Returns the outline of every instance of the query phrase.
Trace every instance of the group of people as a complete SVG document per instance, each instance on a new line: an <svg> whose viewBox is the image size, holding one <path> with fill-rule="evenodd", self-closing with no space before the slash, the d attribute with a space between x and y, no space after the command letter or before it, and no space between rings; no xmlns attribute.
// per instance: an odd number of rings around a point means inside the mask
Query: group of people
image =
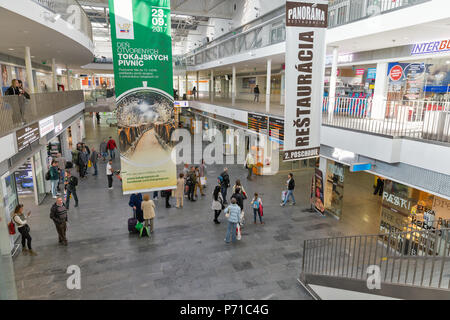
<svg viewBox="0 0 450 320"><path fill-rule="evenodd" d="M19 79L13 79L11 82L11 86L5 91L5 95L14 95L23 96L27 99L30 99L30 96L28 92L24 89L23 82Z"/></svg>

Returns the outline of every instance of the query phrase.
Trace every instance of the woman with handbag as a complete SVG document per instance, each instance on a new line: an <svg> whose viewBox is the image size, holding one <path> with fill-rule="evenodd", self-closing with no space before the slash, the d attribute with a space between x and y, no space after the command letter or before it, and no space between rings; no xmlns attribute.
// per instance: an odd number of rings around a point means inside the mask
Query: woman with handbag
<svg viewBox="0 0 450 320"><path fill-rule="evenodd" d="M232 189L234 195L236 192L236 188L239 188L244 200L247 199L247 194L245 190L240 181L240 179L237 179L235 183L235 184Z"/></svg>
<svg viewBox="0 0 450 320"><path fill-rule="evenodd" d="M30 232L30 228L27 222L27 220L24 213L23 212L23 206L22 204L18 204L15 209L12 220L13 220L16 225L18 230L21 235L22 241L22 251L25 255L28 252L34 256L38 254L36 252L32 250L31 243L32 238L31 237L29 233ZM27 218L31 215L31 211L30 210L27 214ZM26 247L27 245L28 249Z"/></svg>
<svg viewBox="0 0 450 320"><path fill-rule="evenodd" d="M220 224L220 221L218 221L218 218L221 212L224 208L223 199L223 197L221 193L221 188L220 186L216 186L213 193L212 208L213 211L214 209L214 220L213 220L216 224Z"/></svg>

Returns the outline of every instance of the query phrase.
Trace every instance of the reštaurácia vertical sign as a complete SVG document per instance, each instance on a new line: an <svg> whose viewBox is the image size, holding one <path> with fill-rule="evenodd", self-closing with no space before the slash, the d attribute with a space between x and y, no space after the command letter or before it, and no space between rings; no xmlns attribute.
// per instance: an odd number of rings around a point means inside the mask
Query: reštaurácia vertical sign
<svg viewBox="0 0 450 320"><path fill-rule="evenodd" d="M325 50L325 33L327 26L328 6L326 0L299 1L286 1L286 87L285 122L284 161L288 161L318 157L320 150L320 134L321 112L323 92L323 81Z"/></svg>
<svg viewBox="0 0 450 320"><path fill-rule="evenodd" d="M170 0L109 0L115 81L116 103L122 182L124 194L139 192L163 190L176 188L176 161L172 157L173 145L171 141L171 133L175 130L173 100L172 50L170 18Z"/></svg>

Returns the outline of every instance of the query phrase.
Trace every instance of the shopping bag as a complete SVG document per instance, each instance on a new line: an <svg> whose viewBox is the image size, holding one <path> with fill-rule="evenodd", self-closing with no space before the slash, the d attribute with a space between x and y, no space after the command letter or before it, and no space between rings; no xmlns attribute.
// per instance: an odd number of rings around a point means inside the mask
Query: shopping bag
<svg viewBox="0 0 450 320"><path fill-rule="evenodd" d="M241 228L239 222L237 225L236 236L236 238L237 240L241 240L242 237L241 232Z"/></svg>
<svg viewBox="0 0 450 320"><path fill-rule="evenodd" d="M283 202L284 202L286 198L287 192L285 189L283 192L282 190L282 194L281 198Z"/></svg>
<svg viewBox="0 0 450 320"><path fill-rule="evenodd" d="M262 204L260 204L259 209L259 213L262 218L263 215L263 208Z"/></svg>
<svg viewBox="0 0 450 320"><path fill-rule="evenodd" d="M206 185L206 177L200 177L200 181L202 186Z"/></svg>
<svg viewBox="0 0 450 320"><path fill-rule="evenodd" d="M88 162L88 168L91 168L92 167L92 163L90 159Z"/></svg>
<svg viewBox="0 0 450 320"><path fill-rule="evenodd" d="M136 227L136 229L140 232L143 227L143 223L142 222L138 222L135 227Z"/></svg>

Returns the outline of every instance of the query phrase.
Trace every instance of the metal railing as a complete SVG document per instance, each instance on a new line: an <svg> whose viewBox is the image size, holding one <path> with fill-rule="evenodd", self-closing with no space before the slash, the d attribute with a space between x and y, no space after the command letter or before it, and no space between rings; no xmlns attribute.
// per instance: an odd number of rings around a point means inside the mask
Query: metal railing
<svg viewBox="0 0 450 320"><path fill-rule="evenodd" d="M330 0L328 14L328 27L331 28L336 27L367 18L390 12L396 10L430 1L432 0L334 0Z"/></svg>
<svg viewBox="0 0 450 320"><path fill-rule="evenodd" d="M381 114L375 115L374 112L376 102L370 98L358 98L336 97L335 100L334 112L329 115L330 102L329 97L323 98L322 111L323 115L322 120L323 124L398 137L407 137L445 142L450 142L450 102L431 101L421 100L410 101L406 100L390 101L379 101L378 110L382 110Z"/></svg>
<svg viewBox="0 0 450 320"><path fill-rule="evenodd" d="M450 272L450 255L449 237L450 229L430 229L421 231L413 231L372 235L364 235L308 240L304 241L301 278L308 274L366 281L369 266L379 266L381 283L386 283L449 290L450 282L446 275Z"/></svg>
<svg viewBox="0 0 450 320"><path fill-rule="evenodd" d="M62 19L71 25L77 30L81 32L86 35L89 39L93 40L92 31L92 26L89 18L82 7L80 5L77 0L31 0L45 8L50 12L43 17L50 22L53 22L61 18Z"/></svg>
<svg viewBox="0 0 450 320"><path fill-rule="evenodd" d="M81 103L84 101L83 92L82 90L73 91L57 92L31 94L29 99L27 99L22 96L6 96L0 97L0 137L10 132L27 124L30 124L68 108Z"/></svg>

